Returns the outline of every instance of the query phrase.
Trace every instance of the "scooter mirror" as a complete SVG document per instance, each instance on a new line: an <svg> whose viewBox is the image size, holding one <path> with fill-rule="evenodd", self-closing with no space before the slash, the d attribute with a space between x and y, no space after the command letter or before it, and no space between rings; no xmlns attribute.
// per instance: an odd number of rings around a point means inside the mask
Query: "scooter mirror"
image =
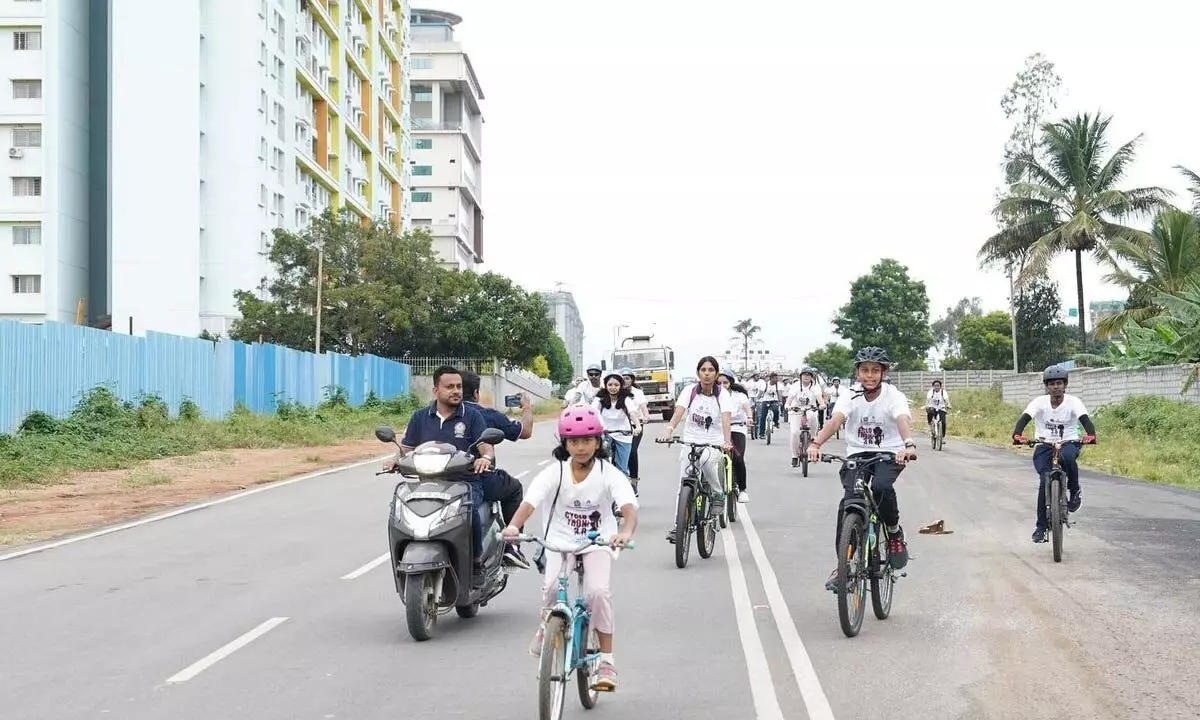
<svg viewBox="0 0 1200 720"><path fill-rule="evenodd" d="M393 428L389 426L380 426L375 431L375 436L380 442L387 443L391 443L395 442L396 438L395 432Z"/></svg>
<svg viewBox="0 0 1200 720"><path fill-rule="evenodd" d="M505 436L504 431L494 428L486 428L475 442L475 445L484 444L494 445L504 440Z"/></svg>

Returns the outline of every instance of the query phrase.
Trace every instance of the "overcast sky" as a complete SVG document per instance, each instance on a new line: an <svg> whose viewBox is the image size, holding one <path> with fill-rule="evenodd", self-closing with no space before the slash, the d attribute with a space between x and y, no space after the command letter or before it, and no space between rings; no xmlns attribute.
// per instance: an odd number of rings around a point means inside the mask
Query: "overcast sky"
<svg viewBox="0 0 1200 720"><path fill-rule="evenodd" d="M484 89L483 191L486 265L533 290L562 285L576 295L586 329L585 358L594 361L610 352L614 324L654 325L661 339L677 349L681 366L689 370L699 356L725 350L735 321L751 316L762 328L765 347L799 361L809 350L836 339L829 319L847 299L850 282L881 257L896 257L927 285L934 317L962 296L981 296L986 309L1006 308L1007 281L978 269L975 251L995 229L990 213L1008 127L998 102L1029 54L1040 51L1055 63L1064 82L1059 115L1081 110L1111 112L1114 145L1145 134L1129 185L1159 184L1182 194L1185 185L1171 167L1179 163L1200 170L1200 128L1196 72L1200 65L1200 4L1189 0L1132 3L1103 0L1042 0L813 3L790 0L646 0L598 2L470 0L413 0L413 6L449 10L465 17L458 31ZM1087 301L1123 298L1090 263L1085 268ZM1054 268L1066 306L1074 306L1073 266L1065 258Z"/></svg>

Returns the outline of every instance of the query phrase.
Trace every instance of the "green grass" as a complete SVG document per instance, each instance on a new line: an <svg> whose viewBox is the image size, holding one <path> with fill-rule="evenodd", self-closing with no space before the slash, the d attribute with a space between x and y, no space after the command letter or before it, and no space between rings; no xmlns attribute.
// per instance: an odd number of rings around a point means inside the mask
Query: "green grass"
<svg viewBox="0 0 1200 720"><path fill-rule="evenodd" d="M1200 490L1200 477L1196 469L1200 464L1200 405L1153 396L1137 396L1093 410L1099 444L1085 447L1081 456L1081 466L1105 473ZM1017 418L1025 407L1003 403L999 390L956 390L952 397L954 406L948 418L950 435L1002 447L1011 447L1010 437ZM924 429L924 413L918 413L920 417L914 419L918 429Z"/></svg>
<svg viewBox="0 0 1200 720"><path fill-rule="evenodd" d="M416 398L406 397L386 401L370 396L361 408L350 408L342 391L333 388L319 407L309 408L288 402L280 402L277 414L270 416L256 415L241 407L222 420L202 420L195 404L185 400L177 417L171 418L164 403L156 397L145 397L138 403L123 403L103 386L87 393L69 417L58 420L38 411L28 415L15 435L0 434L0 489L16 488L29 483L52 483L72 472L123 469L151 459L191 455L208 450L326 446L353 439L371 439L374 428L385 423L400 427L417 406ZM129 479L132 486L161 484L162 479L149 474Z"/></svg>

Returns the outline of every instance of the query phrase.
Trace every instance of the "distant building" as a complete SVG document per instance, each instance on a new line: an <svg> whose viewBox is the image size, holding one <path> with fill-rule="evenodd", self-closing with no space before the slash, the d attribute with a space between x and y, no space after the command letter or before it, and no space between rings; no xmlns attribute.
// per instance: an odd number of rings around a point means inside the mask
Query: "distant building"
<svg viewBox="0 0 1200 720"><path fill-rule="evenodd" d="M789 368L787 355L773 353L768 349L751 348L748 353L748 364L747 358L741 347L735 347L715 356L722 368L731 368L736 371L745 372L778 371Z"/></svg>
<svg viewBox="0 0 1200 720"><path fill-rule="evenodd" d="M566 291L549 291L540 293L546 303L548 317L553 321L556 333L562 338L573 367L573 374L577 376L582 375L584 367L583 350L584 328L578 308L572 294Z"/></svg>
<svg viewBox="0 0 1200 720"><path fill-rule="evenodd" d="M1125 306L1125 302L1120 300L1106 300L1102 301L1093 301L1089 303L1089 327L1095 329L1100 322L1123 311Z"/></svg>

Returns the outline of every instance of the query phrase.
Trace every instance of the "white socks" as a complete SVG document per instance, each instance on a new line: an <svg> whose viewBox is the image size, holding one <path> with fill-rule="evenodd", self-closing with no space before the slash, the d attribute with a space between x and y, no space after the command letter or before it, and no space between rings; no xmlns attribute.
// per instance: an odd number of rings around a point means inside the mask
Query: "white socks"
<svg viewBox="0 0 1200 720"><path fill-rule="evenodd" d="M606 662L611 665L615 664L613 659L614 657L613 653L606 653L600 652L600 662Z"/></svg>

